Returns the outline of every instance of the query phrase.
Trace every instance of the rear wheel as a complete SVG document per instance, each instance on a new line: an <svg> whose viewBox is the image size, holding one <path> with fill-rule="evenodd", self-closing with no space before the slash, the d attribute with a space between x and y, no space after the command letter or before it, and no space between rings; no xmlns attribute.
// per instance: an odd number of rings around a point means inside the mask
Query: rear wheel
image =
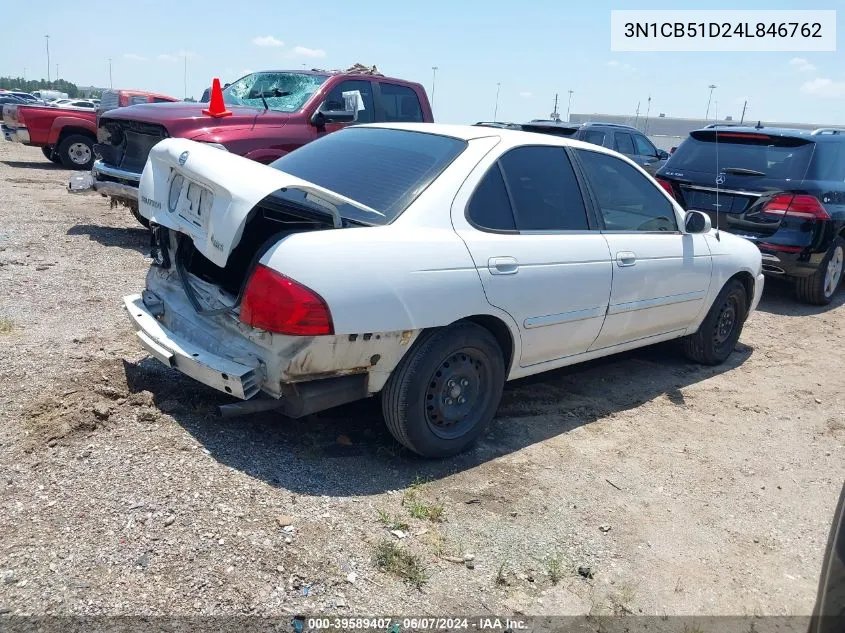
<svg viewBox="0 0 845 633"><path fill-rule="evenodd" d="M449 327L425 332L392 373L382 393L382 409L389 431L404 446L425 457L447 457L461 452L477 439L491 421L499 405L505 380L505 366L502 351L493 335L486 329L474 323L462 322Z"/></svg>
<svg viewBox="0 0 845 633"><path fill-rule="evenodd" d="M841 283L845 264L845 240L837 236L815 273L809 276L797 279L795 287L797 298L803 302L815 305L826 305L830 303Z"/></svg>
<svg viewBox="0 0 845 633"><path fill-rule="evenodd" d="M93 140L89 137L81 135L69 135L60 142L56 151L57 156L63 166L68 169L87 170L91 168L94 161Z"/></svg>
<svg viewBox="0 0 845 633"><path fill-rule="evenodd" d="M744 285L736 279L732 279L723 287L697 332L682 338L685 354L694 361L708 365L722 364L730 355L740 336L748 310L748 299Z"/></svg>

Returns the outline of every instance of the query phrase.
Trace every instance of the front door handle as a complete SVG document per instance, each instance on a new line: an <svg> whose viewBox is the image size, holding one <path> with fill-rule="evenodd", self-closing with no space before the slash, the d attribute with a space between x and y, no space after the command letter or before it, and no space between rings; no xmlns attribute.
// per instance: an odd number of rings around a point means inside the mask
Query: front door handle
<svg viewBox="0 0 845 633"><path fill-rule="evenodd" d="M516 274L518 272L519 266L516 258L508 256L502 256L500 257L492 257L488 259L488 269L491 274L496 275Z"/></svg>
<svg viewBox="0 0 845 633"><path fill-rule="evenodd" d="M616 259L617 265L621 267L632 266L636 264L636 257L635 253L627 251L617 252Z"/></svg>

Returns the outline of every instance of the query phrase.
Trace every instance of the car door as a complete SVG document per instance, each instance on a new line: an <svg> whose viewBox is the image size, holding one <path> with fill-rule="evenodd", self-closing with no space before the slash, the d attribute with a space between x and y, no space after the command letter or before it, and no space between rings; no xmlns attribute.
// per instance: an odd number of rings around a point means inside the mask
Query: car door
<svg viewBox="0 0 845 633"><path fill-rule="evenodd" d="M672 203L655 182L629 163L612 154L578 149L575 153L598 211L613 262L612 288L607 315L600 334L590 349L599 349L674 332L679 333L689 327L704 306L703 302L710 286L712 266L711 255L703 234L688 234L681 231L681 220Z"/></svg>
<svg viewBox="0 0 845 633"><path fill-rule="evenodd" d="M600 332L610 297L612 270L609 250L590 208L585 204L579 184L566 150L559 146L528 145L511 148L499 156L490 156L477 167L463 185L453 205L453 224L469 250L489 302L510 314L518 325L522 342L521 367L586 352Z"/></svg>
<svg viewBox="0 0 845 633"><path fill-rule="evenodd" d="M665 159L661 159L659 151L643 134L632 134L637 155L637 163L646 170L649 174L654 175L659 168L665 164Z"/></svg>

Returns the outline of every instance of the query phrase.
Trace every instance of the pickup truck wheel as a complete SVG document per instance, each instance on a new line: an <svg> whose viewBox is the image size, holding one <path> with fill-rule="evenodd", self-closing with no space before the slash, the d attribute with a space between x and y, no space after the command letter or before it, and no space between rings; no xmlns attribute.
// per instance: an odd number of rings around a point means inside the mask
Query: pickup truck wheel
<svg viewBox="0 0 845 633"><path fill-rule="evenodd" d="M796 296L802 302L814 305L826 305L830 303L842 280L845 263L845 240L837 236L815 273L807 277L799 278L795 283Z"/></svg>
<svg viewBox="0 0 845 633"><path fill-rule="evenodd" d="M42 152L47 159L56 164L61 164L59 158L54 154L54 150L53 146L42 146Z"/></svg>
<svg viewBox="0 0 845 633"><path fill-rule="evenodd" d="M473 323L465 322L445 328L424 332L392 373L382 393L382 410L388 429L398 442L422 456L431 458L451 456L461 452L477 439L493 418L500 402L505 379L505 370L503 354L494 336L486 329Z"/></svg>
<svg viewBox="0 0 845 633"><path fill-rule="evenodd" d="M83 170L87 170L91 168L94 161L93 142L89 137L78 135L69 135L62 140L57 149L56 153L63 166L68 169Z"/></svg>
<svg viewBox="0 0 845 633"><path fill-rule="evenodd" d="M732 279L723 287L697 332L682 339L685 354L691 359L702 364L711 365L721 364L730 356L741 334L748 310L746 290L740 281Z"/></svg>

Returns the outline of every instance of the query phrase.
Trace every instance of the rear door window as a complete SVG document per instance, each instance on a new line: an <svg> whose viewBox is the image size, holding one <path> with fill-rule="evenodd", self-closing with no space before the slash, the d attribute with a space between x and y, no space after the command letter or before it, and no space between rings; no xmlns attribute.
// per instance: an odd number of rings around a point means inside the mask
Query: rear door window
<svg viewBox="0 0 845 633"><path fill-rule="evenodd" d="M481 181L472 196L467 208L467 219L478 228L495 231L516 231L516 226L510 201L498 161L490 168Z"/></svg>
<svg viewBox="0 0 845 633"><path fill-rule="evenodd" d="M617 152L629 155L633 155L636 153L634 143L631 134L620 132L614 132L614 147Z"/></svg>
<svg viewBox="0 0 845 633"><path fill-rule="evenodd" d="M381 99L386 121L391 122L424 122L422 110L417 93L409 87L388 83L380 83Z"/></svg>
<svg viewBox="0 0 845 633"><path fill-rule="evenodd" d="M517 229L521 231L589 230L586 211L581 192L566 151L561 147L539 146L524 146L510 150L499 159L505 181L514 209Z"/></svg>
<svg viewBox="0 0 845 633"><path fill-rule="evenodd" d="M594 130L587 130L584 134L583 140L586 142L597 145L602 146L604 145L606 133L604 131Z"/></svg>
<svg viewBox="0 0 845 633"><path fill-rule="evenodd" d="M807 172L814 143L805 138L772 136L762 133L736 132L719 132L718 137L714 131L706 130L692 133L675 151L667 164L674 171L685 172L692 171L714 174L727 168L737 168L762 173L764 178L802 180ZM744 176L750 183L754 174Z"/></svg>

